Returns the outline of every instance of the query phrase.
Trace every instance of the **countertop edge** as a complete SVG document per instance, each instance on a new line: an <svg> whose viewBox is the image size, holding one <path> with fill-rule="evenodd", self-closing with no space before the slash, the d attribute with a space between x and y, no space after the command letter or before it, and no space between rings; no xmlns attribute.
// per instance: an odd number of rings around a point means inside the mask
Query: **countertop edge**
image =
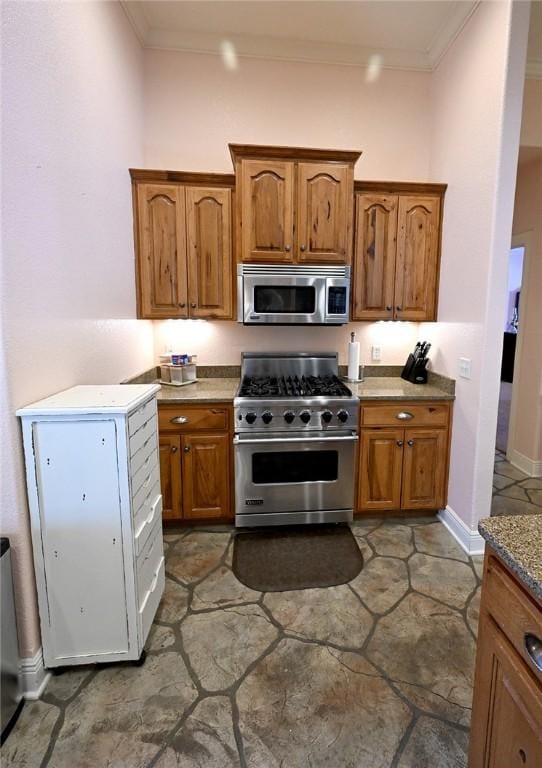
<svg viewBox="0 0 542 768"><path fill-rule="evenodd" d="M540 580L530 572L530 571L518 558L509 547L502 543L498 539L498 535L485 527L483 519L478 524L478 531L487 543L503 561L508 568L514 573L525 587L532 592L535 597L542 602L542 584Z"/></svg>

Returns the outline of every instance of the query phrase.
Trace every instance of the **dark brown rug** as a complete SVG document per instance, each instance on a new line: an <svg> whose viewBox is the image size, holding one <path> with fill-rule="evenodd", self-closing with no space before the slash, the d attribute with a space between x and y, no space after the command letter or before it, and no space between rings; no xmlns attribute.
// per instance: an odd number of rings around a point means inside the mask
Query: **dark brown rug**
<svg viewBox="0 0 542 768"><path fill-rule="evenodd" d="M347 583L356 577L362 569L363 558L348 524L334 524L264 529L237 532L234 537L233 570L236 576L243 584L256 591L273 592L329 587Z"/></svg>

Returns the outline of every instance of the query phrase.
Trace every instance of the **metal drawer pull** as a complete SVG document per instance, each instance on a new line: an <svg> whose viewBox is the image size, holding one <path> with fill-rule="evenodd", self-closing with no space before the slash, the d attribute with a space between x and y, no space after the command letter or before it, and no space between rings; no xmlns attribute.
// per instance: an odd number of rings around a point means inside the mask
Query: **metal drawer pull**
<svg viewBox="0 0 542 768"><path fill-rule="evenodd" d="M175 417L170 420L170 423L177 424L185 424L189 423L189 418L184 416L177 416L179 417Z"/></svg>
<svg viewBox="0 0 542 768"><path fill-rule="evenodd" d="M186 453L190 452L191 448L190 446L185 446L184 448L184 452Z"/></svg>
<svg viewBox="0 0 542 768"><path fill-rule="evenodd" d="M412 413L405 411L400 411L396 416L397 419L402 420L409 420L415 417Z"/></svg>
<svg viewBox="0 0 542 768"><path fill-rule="evenodd" d="M402 440L398 440L397 442L397 446L400 447L402 447L404 443L403 442Z"/></svg>
<svg viewBox="0 0 542 768"><path fill-rule="evenodd" d="M171 448L171 452L174 453L178 452L177 451L177 446L172 446Z"/></svg>
<svg viewBox="0 0 542 768"><path fill-rule="evenodd" d="M411 447L414 445L414 440L411 439L407 441L407 445Z"/></svg>
<svg viewBox="0 0 542 768"><path fill-rule="evenodd" d="M542 640L532 633L526 633L524 637L524 642L526 650L531 660L537 669L542 672Z"/></svg>

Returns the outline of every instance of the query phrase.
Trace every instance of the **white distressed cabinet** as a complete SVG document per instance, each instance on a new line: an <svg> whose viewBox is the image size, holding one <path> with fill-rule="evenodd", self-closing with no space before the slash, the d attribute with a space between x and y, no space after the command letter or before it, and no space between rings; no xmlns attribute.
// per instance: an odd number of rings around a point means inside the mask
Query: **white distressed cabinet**
<svg viewBox="0 0 542 768"><path fill-rule="evenodd" d="M160 486L156 395L158 385L109 385L105 386L77 386L18 410L22 422L34 560L40 613L45 667L139 659L164 589L165 578L161 520L162 502Z"/></svg>

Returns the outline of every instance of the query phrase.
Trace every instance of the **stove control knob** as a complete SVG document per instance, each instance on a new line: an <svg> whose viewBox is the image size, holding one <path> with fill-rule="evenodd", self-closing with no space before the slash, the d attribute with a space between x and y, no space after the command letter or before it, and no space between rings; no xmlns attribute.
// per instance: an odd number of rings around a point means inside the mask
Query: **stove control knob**
<svg viewBox="0 0 542 768"><path fill-rule="evenodd" d="M327 410L322 413L322 419L327 425L331 422L333 415L329 410Z"/></svg>
<svg viewBox="0 0 542 768"><path fill-rule="evenodd" d="M289 425L293 422L295 418L295 414L290 411L288 411L284 413L284 419Z"/></svg>
<svg viewBox="0 0 542 768"><path fill-rule="evenodd" d="M348 412L344 410L340 410L337 414L338 419L343 423L347 421L348 419Z"/></svg>
<svg viewBox="0 0 542 768"><path fill-rule="evenodd" d="M246 421L250 424L253 424L255 421L257 417L255 413L251 412L248 412L245 417Z"/></svg>
<svg viewBox="0 0 542 768"><path fill-rule="evenodd" d="M269 424L272 420L273 416L271 412L267 411L262 414L262 419L265 424Z"/></svg>
<svg viewBox="0 0 542 768"><path fill-rule="evenodd" d="M309 411L304 411L300 414L300 418L304 424L308 424L311 418L311 415Z"/></svg>

